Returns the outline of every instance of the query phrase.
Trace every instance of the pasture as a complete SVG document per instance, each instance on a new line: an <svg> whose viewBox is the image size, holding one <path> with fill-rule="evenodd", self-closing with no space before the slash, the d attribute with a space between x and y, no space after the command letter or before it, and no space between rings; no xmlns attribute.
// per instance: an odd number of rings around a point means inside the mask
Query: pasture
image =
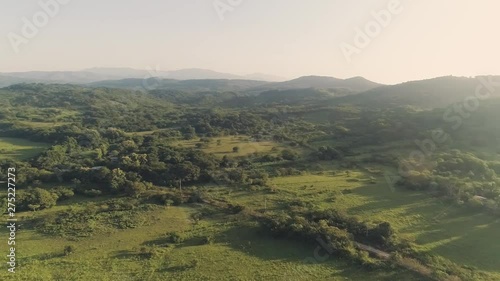
<svg viewBox="0 0 500 281"><path fill-rule="evenodd" d="M466 264L474 267L481 271L490 273L493 279L500 278L498 271L500 267L500 245L490 243L500 232L500 219L483 213L477 212L434 198L430 195L422 192L413 192L396 188L378 171L377 167L370 167L375 173L371 173L364 170L346 170L338 169L314 174L308 173L302 175L273 178L270 183L273 191L267 189L251 190L238 190L230 191L219 189L220 196L232 202L248 206L258 210L279 211L285 206L304 203L324 209L331 208L342 210L348 214L366 221L377 222L387 221L393 226L400 236L415 243L419 250L439 255L458 264Z"/></svg>
<svg viewBox="0 0 500 281"><path fill-rule="evenodd" d="M40 153L49 147L49 145L42 143L34 142L19 138L0 137L0 159L22 160L33 157Z"/></svg>
<svg viewBox="0 0 500 281"><path fill-rule="evenodd" d="M367 280L375 276L380 280L419 280L405 272L397 270L390 272L366 270L332 256L324 262L310 264L304 260L313 256L316 245L305 245L285 240L276 240L261 232L254 223L241 221L239 217L215 214L196 223L191 218L192 214L203 210L197 204L186 207L159 207L154 210L144 212L141 216L146 219L146 223L140 227L128 229L109 229L105 232L90 237L80 238L50 236L39 233L28 224L24 226L23 221L44 217L58 211L67 210L77 205L81 207L91 204L103 204L87 199L68 205L60 205L54 210L44 210L37 212L27 212L20 214L21 228L17 234L18 267L15 280L43 281L58 280L282 280ZM180 233L185 239L179 243L169 243L165 237L168 232ZM66 246L75 247L70 255L63 254ZM1 271L0 278L4 280L11 278L6 271ZM210 243L203 242L203 237L214 237ZM2 253L7 251L5 243L0 246ZM6 229L1 229L0 234L7 235ZM152 253L149 257L144 253Z"/></svg>
<svg viewBox="0 0 500 281"><path fill-rule="evenodd" d="M202 145L201 149L206 152L221 157L225 156L232 157L244 156L256 153L262 153L271 154L279 152L285 146L271 141L257 141L247 136L230 136L226 137L209 138L209 142L203 142L198 139L179 141L173 144L180 147L189 148L195 148L197 144ZM236 152L232 151L234 147L238 147Z"/></svg>

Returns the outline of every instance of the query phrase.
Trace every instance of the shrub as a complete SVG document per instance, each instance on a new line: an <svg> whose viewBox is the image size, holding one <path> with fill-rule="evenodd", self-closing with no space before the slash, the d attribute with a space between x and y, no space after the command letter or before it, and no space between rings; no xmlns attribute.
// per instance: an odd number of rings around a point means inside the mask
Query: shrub
<svg viewBox="0 0 500 281"><path fill-rule="evenodd" d="M68 187L57 187L53 189L53 193L57 194L59 198L57 199L59 200L63 200L68 199L74 196L74 190Z"/></svg>
<svg viewBox="0 0 500 281"><path fill-rule="evenodd" d="M174 194L168 194L164 195L164 204L166 204L166 201L169 200L173 202L172 204L175 206L181 205L181 204L185 203L185 201L181 194L176 193Z"/></svg>
<svg viewBox="0 0 500 281"><path fill-rule="evenodd" d="M177 232L169 232L171 233L167 233L166 237L168 242L176 244L178 244L182 243L185 239L184 235L181 234Z"/></svg>
<svg viewBox="0 0 500 281"><path fill-rule="evenodd" d="M245 206L241 205L238 205L228 204L227 208L229 212L233 214L237 214L241 212L245 209Z"/></svg>
<svg viewBox="0 0 500 281"><path fill-rule="evenodd" d="M214 237L212 236L205 236L204 238L203 236L202 243L205 244L212 244L214 241Z"/></svg>
<svg viewBox="0 0 500 281"><path fill-rule="evenodd" d="M172 206L175 202L174 201L170 199L166 199L164 203L167 207L168 207Z"/></svg>
<svg viewBox="0 0 500 281"><path fill-rule="evenodd" d="M202 203L203 201L202 194L199 192L195 192L191 194L188 200L188 203Z"/></svg>
<svg viewBox="0 0 500 281"><path fill-rule="evenodd" d="M159 253L157 249L153 247L154 248L142 247L141 246L139 254L141 257L146 259L150 259L158 255Z"/></svg>
<svg viewBox="0 0 500 281"><path fill-rule="evenodd" d="M102 193L102 191L94 189L89 189L91 190L86 190L82 193L85 195L89 197L97 197L101 195Z"/></svg>
<svg viewBox="0 0 500 281"><path fill-rule="evenodd" d="M64 251L64 255L67 256L68 256L74 252L74 247L70 245L66 246L65 245Z"/></svg>

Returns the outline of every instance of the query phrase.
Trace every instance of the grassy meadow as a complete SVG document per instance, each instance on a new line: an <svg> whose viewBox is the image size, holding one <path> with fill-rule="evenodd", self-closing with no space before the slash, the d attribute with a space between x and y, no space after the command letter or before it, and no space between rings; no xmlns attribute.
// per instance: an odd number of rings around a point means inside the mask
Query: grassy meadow
<svg viewBox="0 0 500 281"><path fill-rule="evenodd" d="M263 235L255 224L250 222L241 222L239 218L215 213L209 218L194 224L191 215L201 210L202 206L194 205L189 207L161 207L140 215L146 222L138 228L119 230L103 226L105 232L89 237L82 238L66 237L55 237L42 234L22 223L17 235L18 266L15 280L38 281L65 280L234 280L366 280L375 275L379 280L419 280L407 272L395 270L393 272L371 271L353 265L334 256L324 262L311 264L304 260L314 255L315 245L301 245L291 241L276 239ZM21 220L28 220L37 217L41 218L77 206L84 207L90 204L95 204L94 200L81 200L39 212L26 212L21 215ZM175 244L166 241L165 234L174 231L186 236L183 242ZM70 255L64 255L64 248L69 245L74 247L74 252ZM154 256L144 257L144 249L154 249ZM0 278L12 278L5 272L0 272ZM210 243L203 242L203 237L214 237ZM4 253L7 247L3 243L0 249ZM2 229L0 233L7 236L6 230Z"/></svg>
<svg viewBox="0 0 500 281"><path fill-rule="evenodd" d="M378 167L372 167L373 174L363 170L340 170L324 171L320 173L275 178L271 179L272 192L267 189L255 190L221 191L221 196L232 202L249 206L258 210L279 211L285 206L305 202L323 208L334 208L345 211L349 215L356 216L363 220L374 222L388 221L402 237L414 242L419 250L439 255L458 264L465 264L491 274L493 280L500 277L498 270L500 266L500 246L496 244L491 244L492 239L500 232L500 219L481 213L473 213L469 210L431 197L428 194L397 189L379 172Z"/></svg>
<svg viewBox="0 0 500 281"><path fill-rule="evenodd" d="M226 136L228 137L209 138L210 142L206 143L200 142L199 139L179 141L173 144L180 147L187 148L195 148L196 144L203 143L202 150L207 153L211 153L217 156L221 157L225 156L232 157L247 156L255 153L276 154L286 146L271 141L257 141L247 136ZM233 152L233 147L238 147L238 152Z"/></svg>
<svg viewBox="0 0 500 281"><path fill-rule="evenodd" d="M34 142L19 138L0 137L0 159L8 159L21 160L33 157L49 147L47 144Z"/></svg>

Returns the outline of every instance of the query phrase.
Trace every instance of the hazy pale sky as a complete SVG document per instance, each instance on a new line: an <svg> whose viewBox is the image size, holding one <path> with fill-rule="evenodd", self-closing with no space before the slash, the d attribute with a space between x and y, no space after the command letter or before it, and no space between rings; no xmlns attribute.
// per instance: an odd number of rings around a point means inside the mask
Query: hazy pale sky
<svg viewBox="0 0 500 281"><path fill-rule="evenodd" d="M342 78L361 76L381 83L394 83L446 75L471 76L486 74L500 74L500 38L498 30L500 22L500 0L400 0L399 12L393 13L388 8L392 0L367 0L363 1L341 0L110 0L59 0L67 3L49 17L48 23L44 25L43 9L39 4L58 0L5 0L0 3L0 72L40 70L77 70L93 67L131 67L141 69L158 67L162 70L172 70L184 68L205 68L227 73L244 74L258 72L293 78L304 75L324 75ZM364 30L374 19L372 12L382 11L391 14L391 21L377 31L375 25L367 46L355 45L356 28ZM30 23L37 19L40 27L31 39L22 34L24 16ZM341 48L347 44L356 49L349 63ZM231 10L217 12L214 6L216 2L221 9L229 6ZM15 52L10 41L17 42L19 53Z"/></svg>

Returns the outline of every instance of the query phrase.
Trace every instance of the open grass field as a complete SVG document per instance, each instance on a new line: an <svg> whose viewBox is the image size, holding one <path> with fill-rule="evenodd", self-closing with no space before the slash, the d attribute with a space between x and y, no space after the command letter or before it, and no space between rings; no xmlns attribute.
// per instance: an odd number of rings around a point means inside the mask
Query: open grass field
<svg viewBox="0 0 500 281"><path fill-rule="evenodd" d="M271 154L278 152L285 147L281 144L270 141L262 141L258 142L247 136L231 136L227 137L212 138L210 142L205 144L202 150L208 153L212 153L217 156L223 157L224 156L233 157L249 155L255 153L262 153ZM180 141L174 144L181 147L194 148L197 143L202 143L197 139L194 140ZM239 148L238 152L233 152L234 146ZM216 141L220 139L220 144Z"/></svg>
<svg viewBox="0 0 500 281"><path fill-rule="evenodd" d="M46 124L62 124L66 122L70 122L78 119L81 113L77 111L61 108L35 108L27 106L22 106L18 108L18 113L12 121L21 122L26 125L32 125L36 127L41 127L48 126Z"/></svg>
<svg viewBox="0 0 500 281"><path fill-rule="evenodd" d="M43 151L49 147L47 144L34 142L23 139L17 138L0 137L0 159L13 159L17 160L26 159L35 156Z"/></svg>
<svg viewBox="0 0 500 281"><path fill-rule="evenodd" d="M216 215L194 224L190 215L200 210L194 205L190 207L163 207L141 214L148 222L144 225L133 229L113 230L87 238L71 239L43 235L32 229L21 227L17 234L18 266L15 280L43 281L58 280L226 280L367 280L375 276L379 280L418 280L408 273L396 270L392 272L368 271L333 257L322 263L310 264L303 261L314 254L315 245L303 245L285 240L276 240L262 233L251 223L240 223L236 217L220 216ZM55 209L22 213L19 218L42 217L71 207L63 204ZM186 239L178 244L165 243L165 233L173 231L186 235ZM141 255L141 248L156 249L156 255L147 258ZM68 256L63 254L64 248L69 245L74 246L74 252ZM4 270L0 274L0 280L12 280L10 276ZM213 243L202 243L202 238L208 235L213 237ZM90 204L93 200L88 199L78 202L82 206ZM0 247L1 252L7 252L6 244L2 243ZM7 235L6 230L2 228L0 235ZM76 202L69 202L74 206Z"/></svg>
<svg viewBox="0 0 500 281"><path fill-rule="evenodd" d="M371 173L364 170L352 170L348 171L338 169L317 174L309 174L276 178L272 179L271 184L274 188L274 193L264 189L251 191L249 190L221 191L221 195L230 201L249 206L259 210L278 211L286 205L294 204L298 201L307 202L321 208L334 208L342 210L349 214L368 221L378 222L387 221L394 227L401 236L415 242L420 250L439 255L458 264L466 264L491 274L493 280L500 280L500 245L491 243L500 231L500 219L486 214L474 213L469 210L451 204L432 197L428 194L395 189L379 171L381 167L370 167Z"/></svg>
<svg viewBox="0 0 500 281"><path fill-rule="evenodd" d="M51 128L61 126L67 124L69 124L69 122L45 122L27 121L18 121L19 124L33 128Z"/></svg>
<svg viewBox="0 0 500 281"><path fill-rule="evenodd" d="M380 183L372 185L361 182L357 184L349 182L345 175L343 181L332 175L333 181L320 176L311 177L295 177L276 181L276 185L280 188L296 187L297 196L301 197L310 198L315 201L323 201L322 208L331 204L338 208L344 209L348 214L360 216L365 219L376 221L388 221L405 237L415 241L421 248L443 256L457 263L471 265L485 271L498 271L500 267L500 245L491 245L488 241L500 232L500 219L483 214L476 214L430 197L426 194L415 193L391 189L383 178L379 178ZM328 202L330 194L323 191L328 190L337 190L347 188L352 190L351 194L332 195L337 199ZM313 184L315 187L300 191L300 184ZM317 194L315 199L313 193Z"/></svg>

